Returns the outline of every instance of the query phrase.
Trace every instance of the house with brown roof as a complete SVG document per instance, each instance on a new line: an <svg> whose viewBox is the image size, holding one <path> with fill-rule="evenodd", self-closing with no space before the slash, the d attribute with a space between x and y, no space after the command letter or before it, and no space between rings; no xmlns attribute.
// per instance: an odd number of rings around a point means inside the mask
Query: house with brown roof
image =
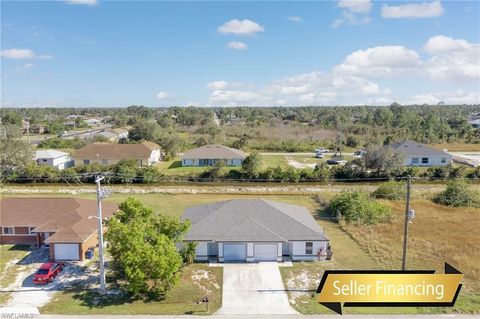
<svg viewBox="0 0 480 319"><path fill-rule="evenodd" d="M22 244L39 246L44 245L49 245L50 255L50 260L83 260L87 249L98 245L98 220L91 217L97 215L97 202L92 200L69 198L1 198L0 203L0 244ZM103 217L108 219L119 209L115 203L103 202L102 207Z"/></svg>
<svg viewBox="0 0 480 319"><path fill-rule="evenodd" d="M246 157L245 153L240 150L228 147L221 145L206 145L189 151L182 156L182 166L214 166L217 162L222 161L228 166L240 166L245 158Z"/></svg>
<svg viewBox="0 0 480 319"><path fill-rule="evenodd" d="M146 166L157 163L161 160L160 146L154 143L146 141L139 144L120 144L98 143L89 144L82 148L75 151L72 155L75 167L76 166L96 163L104 165L112 165L117 163L121 160L135 160L139 166Z"/></svg>

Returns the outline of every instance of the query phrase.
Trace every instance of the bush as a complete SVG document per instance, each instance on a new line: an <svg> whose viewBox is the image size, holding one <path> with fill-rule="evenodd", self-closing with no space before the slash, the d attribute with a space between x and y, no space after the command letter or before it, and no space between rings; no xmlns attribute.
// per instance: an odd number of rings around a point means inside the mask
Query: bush
<svg viewBox="0 0 480 319"><path fill-rule="evenodd" d="M391 217L391 208L370 198L366 192L356 190L358 191L346 191L334 197L330 202L327 211L330 216L335 216L339 220L343 220L348 223L351 222L358 222L364 224L372 224L388 222Z"/></svg>
<svg viewBox="0 0 480 319"><path fill-rule="evenodd" d="M389 182L385 182L380 186L373 192L372 192L371 196L375 198L379 198L391 200L400 200L405 198L406 194L406 190L404 184L401 182L391 181L387 181Z"/></svg>
<svg viewBox="0 0 480 319"><path fill-rule="evenodd" d="M459 180L456 180L448 182L446 189L442 192L436 195L433 199L434 202L442 205L458 207L467 206L476 207L480 207L480 194L469 189L467 184L463 181Z"/></svg>

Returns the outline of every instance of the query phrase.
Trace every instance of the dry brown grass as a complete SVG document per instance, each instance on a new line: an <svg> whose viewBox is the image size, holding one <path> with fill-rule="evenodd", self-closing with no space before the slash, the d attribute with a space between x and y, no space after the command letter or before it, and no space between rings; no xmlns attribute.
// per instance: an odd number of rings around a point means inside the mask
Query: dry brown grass
<svg viewBox="0 0 480 319"><path fill-rule="evenodd" d="M480 151L480 144L476 144L458 143L448 144L450 143L443 143L439 144L433 144L432 146L438 149L446 149L450 151Z"/></svg>
<svg viewBox="0 0 480 319"><path fill-rule="evenodd" d="M443 273L443 266L446 261L464 273L464 283L467 290L480 291L480 250L478 245L480 224L480 209L468 208L454 208L435 204L427 200L413 200L412 207L416 212L416 216L409 228L409 240L408 245L407 268L414 269L435 269ZM388 269L399 269L401 265L404 215L404 202L385 202L394 209L394 217L391 223L368 226L358 226L348 225L343 227L361 246L366 248L373 258Z"/></svg>

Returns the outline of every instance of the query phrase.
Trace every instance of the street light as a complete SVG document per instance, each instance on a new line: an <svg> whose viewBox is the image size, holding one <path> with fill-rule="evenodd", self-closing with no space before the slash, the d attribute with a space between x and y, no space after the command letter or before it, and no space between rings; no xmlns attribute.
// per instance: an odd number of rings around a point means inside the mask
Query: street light
<svg viewBox="0 0 480 319"><path fill-rule="evenodd" d="M101 292L105 292L105 273L104 266L103 243L103 224L102 219L103 221L102 212L101 201L111 195L112 191L110 189L102 188L100 184L101 180L105 179L105 176L96 176L95 182L97 187L96 191L97 199L97 206L98 216L91 216L87 218L95 217L98 221L98 232L99 248L100 282L100 288Z"/></svg>

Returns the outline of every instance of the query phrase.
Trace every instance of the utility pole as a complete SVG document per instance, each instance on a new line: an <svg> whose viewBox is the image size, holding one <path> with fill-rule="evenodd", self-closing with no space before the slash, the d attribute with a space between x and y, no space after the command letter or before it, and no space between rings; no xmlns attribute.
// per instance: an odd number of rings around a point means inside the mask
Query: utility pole
<svg viewBox="0 0 480 319"><path fill-rule="evenodd" d="M103 199L109 196L111 192L105 189L102 189L100 183L105 177L96 176L98 177L95 180L97 187L97 205L98 217L97 215L98 223L98 230L99 252L99 257L100 279L100 288L101 292L105 292L105 275L104 262L103 245L104 247L103 240L103 222L101 202Z"/></svg>
<svg viewBox="0 0 480 319"><path fill-rule="evenodd" d="M410 197L411 181L411 177L409 174L407 177L407 184L406 205L405 217L404 228L403 248L402 265L402 270L406 270L406 257L407 251L408 231L408 225L411 218L413 218L413 215L411 211L410 204Z"/></svg>

